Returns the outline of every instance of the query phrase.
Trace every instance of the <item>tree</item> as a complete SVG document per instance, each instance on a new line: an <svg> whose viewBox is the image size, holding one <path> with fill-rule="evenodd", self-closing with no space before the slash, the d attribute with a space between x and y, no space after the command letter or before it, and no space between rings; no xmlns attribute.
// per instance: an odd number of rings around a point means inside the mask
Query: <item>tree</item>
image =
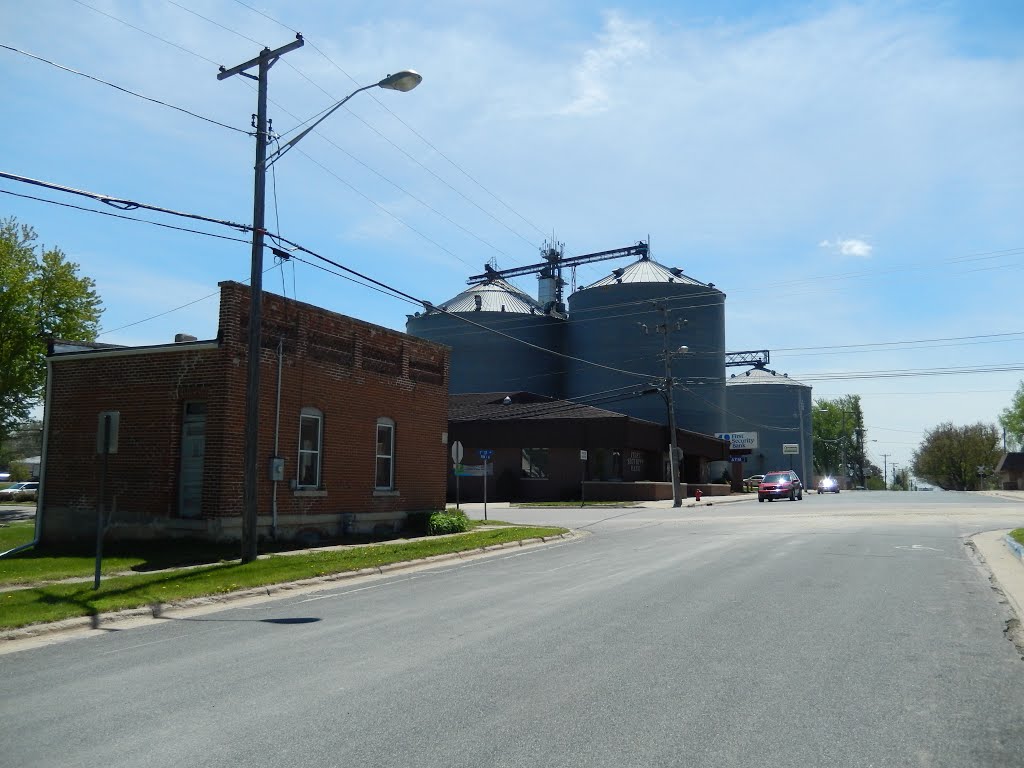
<svg viewBox="0 0 1024 768"><path fill-rule="evenodd" d="M1008 442L1017 449L1024 447L1024 381L1022 381L1009 406L1000 413L999 422L1006 434Z"/></svg>
<svg viewBox="0 0 1024 768"><path fill-rule="evenodd" d="M45 383L47 340L54 337L90 342L95 339L102 307L92 279L78 276L78 264L68 261L64 253L57 248L45 248L35 244L37 236L33 228L19 223L14 217L0 220L0 326L3 330L0 334L0 444L22 422L26 420L32 408L39 403Z"/></svg>
<svg viewBox="0 0 1024 768"><path fill-rule="evenodd" d="M13 460L40 455L42 451L42 439L43 423L38 420L30 420L30 421L15 425L9 432L9 436L0 443L0 467L9 467Z"/></svg>
<svg viewBox="0 0 1024 768"><path fill-rule="evenodd" d="M863 447L865 431L859 395L848 395L834 399L820 399L815 402L812 425L814 471L820 475L831 474L843 479L855 474L859 479L859 484L864 485L865 460ZM846 467L842 466L845 457Z"/></svg>
<svg viewBox="0 0 1024 768"><path fill-rule="evenodd" d="M983 475L991 472L1001 455L999 430L992 424L979 423L966 426L959 426L946 422L925 433L924 441L914 453L912 463L913 471L916 476L945 490L975 490L982 487Z"/></svg>

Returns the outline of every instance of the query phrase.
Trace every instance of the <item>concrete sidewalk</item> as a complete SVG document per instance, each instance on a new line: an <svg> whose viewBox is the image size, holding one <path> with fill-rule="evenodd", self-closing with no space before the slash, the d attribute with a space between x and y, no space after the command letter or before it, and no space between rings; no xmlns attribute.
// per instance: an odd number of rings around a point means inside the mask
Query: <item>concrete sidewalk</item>
<svg viewBox="0 0 1024 768"><path fill-rule="evenodd" d="M692 497L682 499L681 509L709 506L757 500L757 493L744 494L740 493L727 496L704 496L699 503ZM672 499L651 501L629 501L605 503L601 502L587 503L584 508L594 509L601 507L611 509L616 508L631 509L672 509ZM494 502L488 501L487 506L489 518L500 519L499 511L510 509L581 509L580 505L567 503L559 506L538 505L533 506L528 502ZM475 519L482 519L484 506L483 502L464 502L459 503L460 508ZM454 502L448 502L447 507L455 507Z"/></svg>
<svg viewBox="0 0 1024 768"><path fill-rule="evenodd" d="M981 532L970 539L992 574L994 580L1003 593L1019 621L1024 621L1024 565L1018 553L1014 551L1006 540L1009 530Z"/></svg>

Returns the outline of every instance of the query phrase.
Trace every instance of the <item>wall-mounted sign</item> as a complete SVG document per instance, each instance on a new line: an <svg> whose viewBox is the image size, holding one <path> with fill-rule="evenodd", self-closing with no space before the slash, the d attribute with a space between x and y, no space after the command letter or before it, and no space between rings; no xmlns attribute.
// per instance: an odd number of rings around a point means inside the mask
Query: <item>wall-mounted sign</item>
<svg viewBox="0 0 1024 768"><path fill-rule="evenodd" d="M799 454L799 444L782 444L782 451L783 455L795 455Z"/></svg>
<svg viewBox="0 0 1024 768"><path fill-rule="evenodd" d="M715 433L716 437L730 442L730 448L734 450L743 449L759 449L758 432L732 432L730 433Z"/></svg>

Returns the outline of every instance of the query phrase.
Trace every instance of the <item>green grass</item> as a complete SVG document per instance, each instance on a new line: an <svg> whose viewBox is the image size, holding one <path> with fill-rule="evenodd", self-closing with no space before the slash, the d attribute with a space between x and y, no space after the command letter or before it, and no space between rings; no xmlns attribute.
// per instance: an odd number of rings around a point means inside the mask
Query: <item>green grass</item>
<svg viewBox="0 0 1024 768"><path fill-rule="evenodd" d="M1024 545L1024 528L1019 528L1010 532L1010 536L1016 541L1022 545Z"/></svg>
<svg viewBox="0 0 1024 768"><path fill-rule="evenodd" d="M0 628L13 628L34 624L204 596L380 566L442 554L471 550L512 541L564 533L566 529L545 527L509 527L446 537L435 537L400 543L364 546L298 555L276 555L243 565L237 562L223 563L184 570L129 576L110 577L102 581L100 590L94 592L91 582L58 584L32 587L0 593Z"/></svg>

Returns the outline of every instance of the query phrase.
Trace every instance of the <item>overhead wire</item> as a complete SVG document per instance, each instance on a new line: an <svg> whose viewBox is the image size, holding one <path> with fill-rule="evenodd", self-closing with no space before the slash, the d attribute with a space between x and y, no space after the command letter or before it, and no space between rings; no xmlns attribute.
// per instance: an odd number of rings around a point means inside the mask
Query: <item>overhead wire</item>
<svg viewBox="0 0 1024 768"><path fill-rule="evenodd" d="M853 372L832 372L803 374L799 378L800 382L835 380L852 380L872 378L889 378L1001 372L1012 372L1024 370L1024 362L996 365L963 366L923 369L899 369ZM125 210L143 209L229 227L243 232L252 231L250 226L212 217L174 210L164 207L87 191L0 171L0 177L32 185L86 197ZM324 260L367 281L388 289L395 295L404 297L416 305L443 313L491 333L496 334L541 351L601 368L647 379L652 375L605 365L555 351L524 341L506 333L470 320L461 313L453 313L360 274L277 234L272 236L310 255Z"/></svg>
<svg viewBox="0 0 1024 768"><path fill-rule="evenodd" d="M53 205L135 222L168 229L191 233L213 238L248 244L250 241L245 239L230 237L200 230L172 225L131 216L93 209L66 203L0 189L0 193Z"/></svg>
<svg viewBox="0 0 1024 768"><path fill-rule="evenodd" d="M110 87L122 92L153 103L169 108L223 128L250 136L255 135L251 132L202 115L192 111L137 92L116 84L50 60L38 55L4 44L0 44L0 48L10 51L47 64L61 70L93 81Z"/></svg>
<svg viewBox="0 0 1024 768"><path fill-rule="evenodd" d="M467 171L438 148L405 120L389 108L386 104L371 93L370 97L382 108L431 149L478 187L514 215L536 231L543 237L547 237L547 233L517 211L501 198L477 180ZM442 178L435 174L416 158L405 153L413 162L422 167L451 189L498 223L520 238L534 246L532 241L511 228L488 211L477 204ZM356 85L361 85L358 81L307 37L306 43L330 64ZM291 32L298 33L292 27L262 11L240 0L234 0L240 5ZM388 141L390 140L356 115L361 121ZM321 88L324 93L331 98L335 98L332 94Z"/></svg>
<svg viewBox="0 0 1024 768"><path fill-rule="evenodd" d="M518 259L454 220L333 141L320 131L314 131L336 149L364 168L395 188L461 231L513 262L518 262ZM164 0L170 4L207 22L252 43L266 47L266 44L186 7L175 0ZM448 184L428 168L420 161L393 142L371 124L346 107L346 111L355 117L367 127L390 143L408 158L441 181ZM337 103L338 99L287 59L280 60L305 80ZM281 134L281 139L310 122L334 107L329 106L315 115ZM306 43L323 55L317 48L306 39ZM449 184L450 188L457 193L462 194ZM480 210L490 215L486 210L477 205ZM293 114L285 112L297 120ZM374 99L383 106L383 102ZM472 200L465 198L474 204Z"/></svg>

